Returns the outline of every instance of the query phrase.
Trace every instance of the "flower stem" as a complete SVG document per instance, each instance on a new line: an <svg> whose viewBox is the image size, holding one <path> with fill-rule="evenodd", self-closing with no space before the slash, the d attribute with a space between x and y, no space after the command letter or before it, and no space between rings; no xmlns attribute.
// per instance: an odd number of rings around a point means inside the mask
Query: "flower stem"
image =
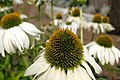
<svg viewBox="0 0 120 80"><path fill-rule="evenodd" d="M54 12L53 5L53 1L52 0L50 1L51 3L51 10L52 22L52 27L54 31Z"/></svg>
<svg viewBox="0 0 120 80"><path fill-rule="evenodd" d="M29 64L28 61L28 57L23 55L23 57L22 55L23 61L24 63L26 68L28 68Z"/></svg>
<svg viewBox="0 0 120 80"><path fill-rule="evenodd" d="M82 10L82 6L80 9L80 17L81 21L80 28L80 32L81 42L83 45L83 29L82 25L83 27L83 23Z"/></svg>

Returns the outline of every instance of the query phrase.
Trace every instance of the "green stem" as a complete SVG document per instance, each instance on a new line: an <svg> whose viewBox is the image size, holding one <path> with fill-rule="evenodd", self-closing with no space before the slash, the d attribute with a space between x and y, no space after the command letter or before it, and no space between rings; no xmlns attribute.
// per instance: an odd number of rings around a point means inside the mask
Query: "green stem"
<svg viewBox="0 0 120 80"><path fill-rule="evenodd" d="M82 6L80 9L80 17L81 21L80 28L80 34L82 45L83 43L83 29L82 25L83 27L83 23L82 10Z"/></svg>
<svg viewBox="0 0 120 80"><path fill-rule="evenodd" d="M54 31L54 12L53 5L53 1L51 0L51 10L52 22L52 27Z"/></svg>
<svg viewBox="0 0 120 80"><path fill-rule="evenodd" d="M27 69L29 65L28 61L28 57L23 55L22 54L23 61L25 65L25 66Z"/></svg>
<svg viewBox="0 0 120 80"><path fill-rule="evenodd" d="M38 6L38 15L37 13L38 17L37 16L38 23L38 27L40 25L40 21L41 13L41 6L42 5Z"/></svg>

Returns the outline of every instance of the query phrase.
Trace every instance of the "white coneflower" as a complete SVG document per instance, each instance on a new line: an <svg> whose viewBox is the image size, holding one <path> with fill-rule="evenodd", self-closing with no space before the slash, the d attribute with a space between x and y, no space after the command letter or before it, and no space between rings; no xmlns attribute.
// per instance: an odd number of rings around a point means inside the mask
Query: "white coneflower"
<svg viewBox="0 0 120 80"><path fill-rule="evenodd" d="M77 23L67 21L66 24L65 23L62 27L61 25L60 28L69 29L70 30L75 34L77 34L77 30L79 27L79 25L75 24Z"/></svg>
<svg viewBox="0 0 120 80"><path fill-rule="evenodd" d="M105 35L102 35L100 36L96 39L96 42L92 42L86 45L89 49L89 53L95 57L95 58L99 58L98 59L101 63L102 65L110 63L112 66L115 62L115 60L117 64L119 62L120 54L120 50L116 48L113 44L112 40L109 36Z"/></svg>
<svg viewBox="0 0 120 80"><path fill-rule="evenodd" d="M56 19L54 19L54 25L60 27L61 25L62 27L64 23L63 20L62 14L58 13L56 16Z"/></svg>
<svg viewBox="0 0 120 80"><path fill-rule="evenodd" d="M67 19L67 21L73 22L72 21L79 25L80 25L81 20L80 17L80 12L79 8L75 7L77 8L72 9L72 15L70 15Z"/></svg>
<svg viewBox="0 0 120 80"><path fill-rule="evenodd" d="M91 79L96 80L94 76L92 71L89 66L88 63L93 67L96 73L100 73L101 72L101 68L100 67L91 56L86 53L86 50L83 50L83 47L78 37L73 33L70 30L66 29L59 29L53 33L49 40L46 44L46 47L44 52L40 55L39 56L37 60L29 67L28 68L25 72L25 76L34 75L35 73L35 78L34 76L33 80L93 80Z"/></svg>
<svg viewBox="0 0 120 80"><path fill-rule="evenodd" d="M106 16L102 18L102 23L101 23L105 30L106 31L111 31L116 29L109 23L109 18Z"/></svg>
<svg viewBox="0 0 120 80"><path fill-rule="evenodd" d="M10 10L12 10L14 8L11 6L7 7L0 7L0 12L4 12Z"/></svg>
<svg viewBox="0 0 120 80"><path fill-rule="evenodd" d="M72 15L70 15L67 19L67 21L73 22L80 26L81 26L82 23L82 27L85 28L87 27L87 23L84 18L82 19L80 19L80 9L76 7L77 8L72 9Z"/></svg>
<svg viewBox="0 0 120 80"><path fill-rule="evenodd" d="M17 48L18 48L21 53L23 52L24 48L29 48L29 39L26 33L27 33L33 36L37 39L39 40L40 39L40 35L42 32L37 29L33 24L26 22L22 22L22 19L20 18L20 14L16 12L17 13L11 13L6 15L2 17L1 21L0 25L1 23L0 36L0 47L1 45L0 50L0 54L1 52L2 56L5 56L5 51L8 53L15 53Z"/></svg>
<svg viewBox="0 0 120 80"><path fill-rule="evenodd" d="M20 5L24 3L23 0L13 0L13 3L17 5L18 3Z"/></svg>
<svg viewBox="0 0 120 80"><path fill-rule="evenodd" d="M88 28L92 28L93 29L93 33L99 33L97 34L101 33L105 33L105 30L103 25L101 25L102 21L102 16L100 14L96 14L93 18L92 22L90 22L87 24Z"/></svg>

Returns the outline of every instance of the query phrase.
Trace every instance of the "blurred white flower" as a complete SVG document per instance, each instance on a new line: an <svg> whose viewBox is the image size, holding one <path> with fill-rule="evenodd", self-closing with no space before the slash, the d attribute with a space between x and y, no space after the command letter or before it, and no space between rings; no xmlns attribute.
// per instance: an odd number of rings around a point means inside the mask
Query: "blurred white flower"
<svg viewBox="0 0 120 80"><path fill-rule="evenodd" d="M119 62L120 54L120 50L116 48L113 44L112 40L109 36L103 35L101 36L99 36L96 40L96 42L94 42L94 41L89 43L89 44L86 45L87 48L88 46L89 52L92 56L93 55L94 58L98 58L98 59L101 63L103 65L110 63L112 66L113 64L114 66L115 60L117 64Z"/></svg>
<svg viewBox="0 0 120 80"><path fill-rule="evenodd" d="M93 58L89 55L87 50L84 48L83 50L83 47L78 37L73 33L70 30L66 29L57 29L59 30L55 31L46 44L46 48L45 51L43 51L41 55L40 54L38 58L30 67L29 66L25 72L25 76L34 75L35 75L33 79L34 80L93 80L91 79L96 80L94 76L92 71L89 66L88 63L92 66L96 73L101 73L101 69L99 65L95 62L94 58Z"/></svg>
<svg viewBox="0 0 120 80"><path fill-rule="evenodd" d="M115 29L109 22L109 18L106 16L105 15L102 19L102 23L101 24L104 28L106 32L109 31L115 30Z"/></svg>
<svg viewBox="0 0 120 80"><path fill-rule="evenodd" d="M24 3L23 0L13 0L13 3L17 5L17 4L20 5Z"/></svg>
<svg viewBox="0 0 120 80"><path fill-rule="evenodd" d="M18 13L12 13L8 14L2 17L1 22L1 26L2 28L0 30L0 45L1 43L0 48L0 54L1 52L2 56L5 56L5 51L8 53L15 53L17 49L22 53L25 47L26 48L28 49L29 47L29 39L26 33L27 33L33 36L38 40L40 39L40 35L42 32L36 28L33 24L26 22L22 22L21 17L20 19L20 14Z"/></svg>
<svg viewBox="0 0 120 80"><path fill-rule="evenodd" d="M77 30L79 27L80 26L73 22L65 22L67 23L63 23L65 24L59 27L62 28L71 30L74 34L77 34Z"/></svg>
<svg viewBox="0 0 120 80"><path fill-rule="evenodd" d="M64 23L63 20L62 14L58 13L56 16L56 19L54 19L54 25L60 27L61 25L62 27Z"/></svg>
<svg viewBox="0 0 120 80"><path fill-rule="evenodd" d="M13 7L11 6L9 7L0 7L0 12L2 12L13 9Z"/></svg>
<svg viewBox="0 0 120 80"><path fill-rule="evenodd" d="M93 33L98 33L98 34L102 33L106 33L108 31L116 30L115 29L112 25L107 22L106 21L106 16L105 18L100 15L101 14L96 14L93 19L93 22L88 22L87 27L90 31L91 27L93 29ZM104 23L104 21L105 21L105 22Z"/></svg>

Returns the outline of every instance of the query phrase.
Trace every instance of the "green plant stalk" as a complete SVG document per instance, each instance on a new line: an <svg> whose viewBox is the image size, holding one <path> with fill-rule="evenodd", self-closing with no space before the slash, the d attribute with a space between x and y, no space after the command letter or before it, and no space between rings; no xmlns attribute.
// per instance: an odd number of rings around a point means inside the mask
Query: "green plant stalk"
<svg viewBox="0 0 120 80"><path fill-rule="evenodd" d="M38 24L37 22L38 26L40 25L40 21L41 13L41 5L39 5L38 8L38 12L37 17L38 15L37 20Z"/></svg>
<svg viewBox="0 0 120 80"><path fill-rule="evenodd" d="M80 9L80 17L81 21L80 28L80 34L81 42L83 45L83 29L82 25L83 27L83 23L82 10L82 6Z"/></svg>
<svg viewBox="0 0 120 80"><path fill-rule="evenodd" d="M26 68L28 68L29 65L27 56L23 56L25 55L22 56L23 60L24 63Z"/></svg>
<svg viewBox="0 0 120 80"><path fill-rule="evenodd" d="M53 1L51 0L51 11L52 21L52 25L53 31L55 29L54 26L54 12L53 5Z"/></svg>

